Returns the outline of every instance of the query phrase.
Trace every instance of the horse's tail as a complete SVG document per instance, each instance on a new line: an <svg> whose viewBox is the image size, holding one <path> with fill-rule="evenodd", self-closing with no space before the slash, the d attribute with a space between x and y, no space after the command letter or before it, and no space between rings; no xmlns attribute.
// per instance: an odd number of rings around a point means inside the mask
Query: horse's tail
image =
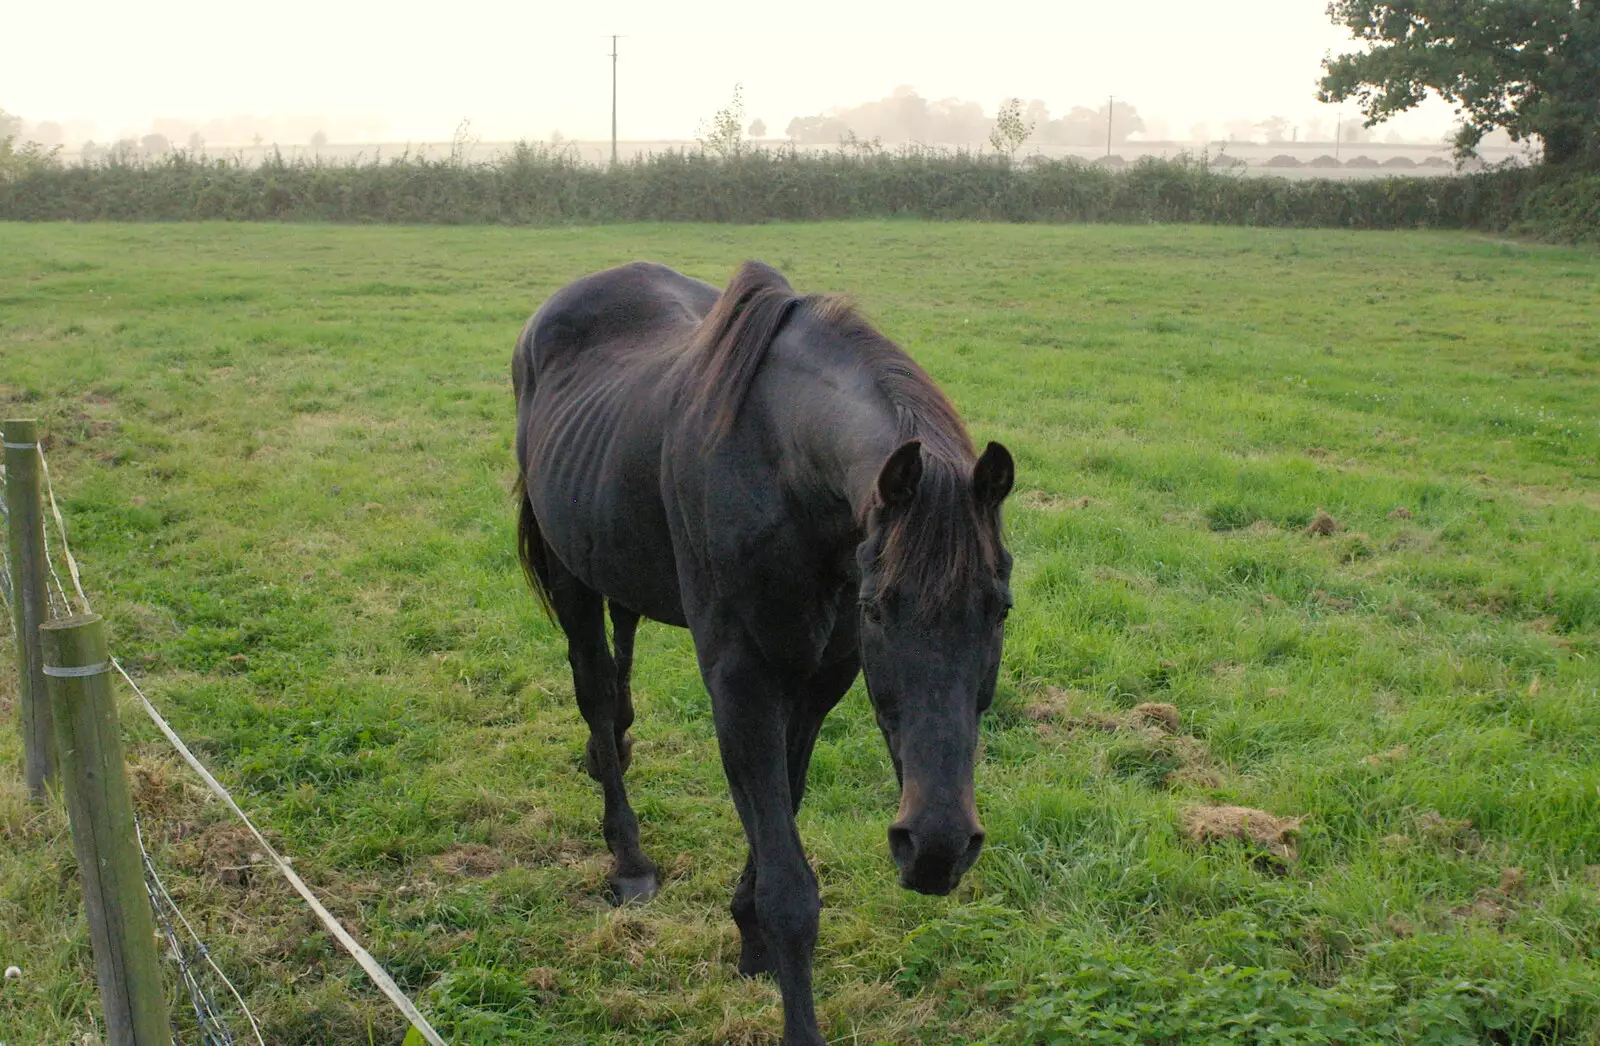
<svg viewBox="0 0 1600 1046"><path fill-rule="evenodd" d="M519 503L518 542L518 556L529 584L543 610L553 621L557 620L549 594L549 569L548 550L527 493L525 475L519 471L515 493Z"/></svg>

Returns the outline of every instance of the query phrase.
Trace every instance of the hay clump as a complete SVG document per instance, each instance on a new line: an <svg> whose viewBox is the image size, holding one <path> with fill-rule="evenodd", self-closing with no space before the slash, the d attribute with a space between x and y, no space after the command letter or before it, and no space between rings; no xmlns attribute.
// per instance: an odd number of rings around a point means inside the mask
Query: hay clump
<svg viewBox="0 0 1600 1046"><path fill-rule="evenodd" d="M1188 806L1182 813L1181 825L1184 836L1195 845L1210 845L1230 841L1243 842L1278 860L1292 862L1298 859L1297 843L1293 836L1304 821L1303 817L1282 817L1260 810L1234 805Z"/></svg>

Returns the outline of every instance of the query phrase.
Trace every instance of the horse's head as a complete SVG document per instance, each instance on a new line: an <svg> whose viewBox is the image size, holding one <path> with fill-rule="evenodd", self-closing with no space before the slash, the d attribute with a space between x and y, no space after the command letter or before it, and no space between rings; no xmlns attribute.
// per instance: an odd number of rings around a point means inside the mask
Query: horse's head
<svg viewBox="0 0 1600 1046"><path fill-rule="evenodd" d="M898 816L889 830L889 847L905 887L930 895L950 893L978 857L984 838L974 797L974 770L979 718L992 702L1001 655L1004 622L1010 607L1011 559L1001 541L999 507L1013 486L1014 464L1005 447L991 442L971 470L924 451L914 439L900 446L884 463L877 481L877 497L856 556L860 568L861 654L868 690L902 788Z"/></svg>

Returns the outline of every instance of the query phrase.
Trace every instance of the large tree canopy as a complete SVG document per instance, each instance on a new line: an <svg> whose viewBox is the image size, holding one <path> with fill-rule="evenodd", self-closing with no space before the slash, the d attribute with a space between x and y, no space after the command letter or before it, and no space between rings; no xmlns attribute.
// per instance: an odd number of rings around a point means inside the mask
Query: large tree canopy
<svg viewBox="0 0 1600 1046"><path fill-rule="evenodd" d="M1463 122L1456 139L1458 152L1470 152L1492 129L1504 127L1515 140L1541 139L1546 163L1600 162L1600 0L1399 0L1387 4L1364 0L1332 0L1327 14L1368 45L1368 51L1326 59L1318 97L1326 103L1357 99L1371 124L1417 106L1432 89L1454 105Z"/></svg>

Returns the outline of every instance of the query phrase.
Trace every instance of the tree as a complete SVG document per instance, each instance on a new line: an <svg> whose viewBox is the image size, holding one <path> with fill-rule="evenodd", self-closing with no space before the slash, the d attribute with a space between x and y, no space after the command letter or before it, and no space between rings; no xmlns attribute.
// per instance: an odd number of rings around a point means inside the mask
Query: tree
<svg viewBox="0 0 1600 1046"><path fill-rule="evenodd" d="M0 108L0 139L15 137L21 133L22 127L22 119Z"/></svg>
<svg viewBox="0 0 1600 1046"><path fill-rule="evenodd" d="M1281 116L1273 116L1259 122L1256 126L1262 130L1265 135L1266 141L1270 143L1282 142L1288 140L1291 124L1289 120Z"/></svg>
<svg viewBox="0 0 1600 1046"><path fill-rule="evenodd" d="M1012 157L1033 133L1034 123L1024 118L1022 101L1018 98L1011 98L1002 103L998 111L994 127L989 134L989 143L996 152Z"/></svg>
<svg viewBox="0 0 1600 1046"><path fill-rule="evenodd" d="M1322 101L1358 100L1369 127L1417 106L1433 91L1453 105L1462 121L1453 141L1458 158L1465 158L1493 129L1504 128L1516 142L1536 137L1543 142L1545 162L1600 164L1600 3L1595 0L1391 0L1331 0L1327 13L1368 47L1366 51L1325 59L1318 95Z"/></svg>
<svg viewBox="0 0 1600 1046"><path fill-rule="evenodd" d="M1336 122L1338 140L1347 143L1358 143L1370 141L1372 137L1371 129L1362 120L1352 118Z"/></svg>
<svg viewBox="0 0 1600 1046"><path fill-rule="evenodd" d="M310 144L314 150L319 150L327 146L328 142L328 137L326 133L319 129L310 137Z"/></svg>
<svg viewBox="0 0 1600 1046"><path fill-rule="evenodd" d="M764 138L767 133L767 128L764 120L757 118L749 125L748 132L751 138Z"/></svg>
<svg viewBox="0 0 1600 1046"><path fill-rule="evenodd" d="M952 98L930 101L920 96L912 87L903 85L896 88L890 97L867 102L857 106L793 119L785 131L794 142L804 144L835 144L853 134L857 139L936 144L974 145L983 142L993 125L980 104Z"/></svg>
<svg viewBox="0 0 1600 1046"><path fill-rule="evenodd" d="M744 105L742 94L742 84L735 83L732 99L728 105L721 109L708 121L703 121L697 129L697 138L703 147L724 158L736 157L743 149Z"/></svg>
<svg viewBox="0 0 1600 1046"><path fill-rule="evenodd" d="M153 133L142 136L139 140L140 147L147 155L160 155L171 151L171 143L163 134Z"/></svg>

